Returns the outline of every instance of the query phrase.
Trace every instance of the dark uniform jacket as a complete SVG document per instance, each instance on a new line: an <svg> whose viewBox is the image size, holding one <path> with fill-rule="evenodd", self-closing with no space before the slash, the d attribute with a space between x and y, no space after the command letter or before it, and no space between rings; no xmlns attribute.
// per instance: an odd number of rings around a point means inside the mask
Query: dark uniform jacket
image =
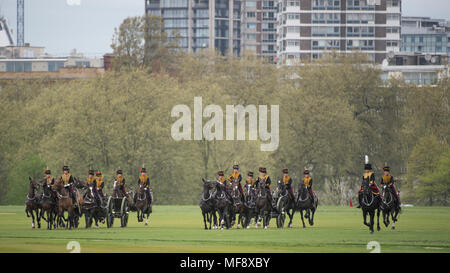
<svg viewBox="0 0 450 273"><path fill-rule="evenodd" d="M290 176L283 176L283 177L282 181L285 186L285 188L290 188L292 185L292 178L291 180Z"/></svg>
<svg viewBox="0 0 450 273"><path fill-rule="evenodd" d="M74 182L73 176L70 173L66 175L64 173L62 174L60 179L63 181L64 185L68 185L68 184L72 185Z"/></svg>
<svg viewBox="0 0 450 273"><path fill-rule="evenodd" d="M145 188L150 188L150 184L149 177L147 175L143 176L145 175L140 175L137 184L138 182L138 185L142 184Z"/></svg>

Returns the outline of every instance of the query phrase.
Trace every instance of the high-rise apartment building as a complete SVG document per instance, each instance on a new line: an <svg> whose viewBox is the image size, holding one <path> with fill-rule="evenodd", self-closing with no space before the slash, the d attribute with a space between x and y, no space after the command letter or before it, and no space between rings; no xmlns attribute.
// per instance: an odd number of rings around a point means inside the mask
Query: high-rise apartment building
<svg viewBox="0 0 450 273"><path fill-rule="evenodd" d="M239 57L244 51L252 52L258 56L274 61L276 54L276 14L277 8L276 1L248 0L145 0L146 14L160 15L163 19L166 31L170 34L175 29L181 36L180 45L185 51L194 52L203 48L215 48L223 54L233 54Z"/></svg>
<svg viewBox="0 0 450 273"><path fill-rule="evenodd" d="M282 63L297 60L307 61L321 58L326 52L335 51L341 53L349 53L355 51L366 52L373 62L382 63L389 51L398 52L400 47L401 5L401 0L280 0L278 14L278 60Z"/></svg>
<svg viewBox="0 0 450 273"><path fill-rule="evenodd" d="M443 19L432 19L428 17L402 17L402 45L401 50L404 52L431 53L436 54L447 54L448 46L448 36L450 36L446 26L447 22Z"/></svg>

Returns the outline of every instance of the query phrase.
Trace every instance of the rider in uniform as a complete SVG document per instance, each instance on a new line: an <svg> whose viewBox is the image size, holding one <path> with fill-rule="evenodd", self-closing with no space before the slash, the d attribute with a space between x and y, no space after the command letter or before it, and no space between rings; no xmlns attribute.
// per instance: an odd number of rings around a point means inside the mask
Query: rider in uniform
<svg viewBox="0 0 450 273"><path fill-rule="evenodd" d="M296 200L295 199L292 186L292 180L289 175L288 173L288 169L287 168L283 168L285 169L282 169L283 177L282 181L289 194L290 195L292 200Z"/></svg>
<svg viewBox="0 0 450 273"><path fill-rule="evenodd" d="M68 166L64 166L62 167L63 173L60 179L63 181L64 185L65 188L69 191L69 195L70 195L72 199L74 204L76 204L75 196L74 194L73 187L74 179L72 175L71 176L69 168Z"/></svg>
<svg viewBox="0 0 450 273"><path fill-rule="evenodd" d="M311 197L314 198L314 193L312 189L312 187L313 181L311 176L309 170L305 169L303 173L304 173L303 183L304 183L308 190Z"/></svg>
<svg viewBox="0 0 450 273"><path fill-rule="evenodd" d="M120 169L116 171L117 177L116 175L116 180L119 184L119 190L127 197L128 197L128 193L125 188L125 185L126 181L124 177L123 178L123 173Z"/></svg>
<svg viewBox="0 0 450 273"><path fill-rule="evenodd" d="M44 186L52 186L54 183L54 179L51 175L51 170L47 169L44 172L45 176L41 181L40 183ZM41 200L43 200L44 195L44 191L43 190ZM51 187L50 190L51 188L53 192L53 190ZM57 200L52 200L55 201Z"/></svg>
<svg viewBox="0 0 450 273"><path fill-rule="evenodd" d="M400 211L401 208L400 203L401 205L400 200L397 189L396 188L394 184L395 180L396 181L392 175L390 173L390 167L388 166L384 166L386 167L383 167L384 174L381 179L380 181L381 185L386 185L391 188L393 193L394 193L394 197L397 205L397 207Z"/></svg>
<svg viewBox="0 0 450 273"><path fill-rule="evenodd" d="M238 188L241 194L241 198L243 202L244 200L244 195L241 183L242 177L240 173L239 172L239 166L237 165L233 165L233 173L229 176L228 181L230 184L230 185L235 181L233 180L237 180L238 184Z"/></svg>
<svg viewBox="0 0 450 273"><path fill-rule="evenodd" d="M357 208L361 208L362 193L363 189L362 185L366 183L367 183L374 194L379 196L379 189L376 184L375 180L375 176L373 172L372 173L372 168L370 163L366 163L364 169L365 167L365 171L362 178L362 184L359 191L358 196L359 203L357 207Z"/></svg>
<svg viewBox="0 0 450 273"><path fill-rule="evenodd" d="M95 187L94 185L95 192L100 201L100 205L103 201L104 194L103 191L104 185L103 176L100 170L98 170L96 174L95 181L94 180Z"/></svg>
<svg viewBox="0 0 450 273"><path fill-rule="evenodd" d="M151 201L150 187L150 183L149 178L147 175L146 170L143 166L140 170L140 175L137 182L139 186L141 185L143 186L145 190L145 194L147 199L148 205L150 208L152 200ZM134 197L134 202L133 206L135 207L136 202L137 198L137 194L135 194Z"/></svg>
<svg viewBox="0 0 450 273"><path fill-rule="evenodd" d="M253 177L253 172L249 171L247 175L248 177L246 181L245 180L246 184L250 184L253 189L255 186L255 181Z"/></svg>
<svg viewBox="0 0 450 273"><path fill-rule="evenodd" d="M217 174L218 174L219 177L218 177L217 181L223 185L224 187L224 191L227 197L231 202L232 198L230 194L227 190L227 184L226 186L227 181L225 177L224 176L224 172L221 170L219 170Z"/></svg>
<svg viewBox="0 0 450 273"><path fill-rule="evenodd" d="M97 206L100 206L101 204L101 202L96 189L96 180L94 177L94 170L89 170L88 172L88 176L86 180L86 183L87 187L92 187L92 192Z"/></svg>
<svg viewBox="0 0 450 273"><path fill-rule="evenodd" d="M41 179L41 184L45 186L47 185L51 185L50 186L54 184L54 179L51 175L51 170L47 169L44 171L45 177L42 181Z"/></svg>
<svg viewBox="0 0 450 273"><path fill-rule="evenodd" d="M270 177L267 174L266 168L262 167L260 167L259 170L259 176L255 184L257 188L259 185L259 183L264 183L266 192L268 194L268 198L271 205L274 210L277 210L276 206L273 203L272 195L270 187L271 181Z"/></svg>

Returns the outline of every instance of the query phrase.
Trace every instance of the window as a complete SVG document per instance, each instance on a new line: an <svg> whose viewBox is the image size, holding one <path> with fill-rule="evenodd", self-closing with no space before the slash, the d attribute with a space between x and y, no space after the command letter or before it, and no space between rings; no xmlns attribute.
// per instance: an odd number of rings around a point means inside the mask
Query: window
<svg viewBox="0 0 450 273"><path fill-rule="evenodd" d="M257 25L257 23L249 22L247 22L247 28L250 29L256 29Z"/></svg>
<svg viewBox="0 0 450 273"><path fill-rule="evenodd" d="M294 6L299 7L300 5L300 1L298 0L292 0L288 1L288 6L292 7L296 7Z"/></svg>
<svg viewBox="0 0 450 273"><path fill-rule="evenodd" d="M247 12L247 18L256 18L256 12Z"/></svg>
<svg viewBox="0 0 450 273"><path fill-rule="evenodd" d="M257 2L255 1L246 1L246 7L257 7Z"/></svg>
<svg viewBox="0 0 450 273"><path fill-rule="evenodd" d="M179 7L186 8L188 7L188 0L173 0L167 1L161 1L161 8L175 8Z"/></svg>
<svg viewBox="0 0 450 273"><path fill-rule="evenodd" d="M300 18L300 14L296 13L289 13L287 16L288 20L299 20Z"/></svg>

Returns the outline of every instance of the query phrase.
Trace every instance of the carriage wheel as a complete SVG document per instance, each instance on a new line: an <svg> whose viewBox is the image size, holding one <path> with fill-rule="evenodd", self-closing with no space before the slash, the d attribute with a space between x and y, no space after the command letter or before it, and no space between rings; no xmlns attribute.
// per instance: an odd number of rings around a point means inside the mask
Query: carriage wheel
<svg viewBox="0 0 450 273"><path fill-rule="evenodd" d="M127 198L123 198L122 200L121 209L121 227L126 227L128 222L128 202Z"/></svg>
<svg viewBox="0 0 450 273"><path fill-rule="evenodd" d="M284 226L285 219L286 217L284 209L285 205L286 198L284 197L280 198L279 198L277 202L277 208L280 213L277 216L277 228L283 228Z"/></svg>
<svg viewBox="0 0 450 273"><path fill-rule="evenodd" d="M106 209L106 218L107 228L111 228L113 225L114 221L114 217L112 213L112 198L111 195L108 199Z"/></svg>

